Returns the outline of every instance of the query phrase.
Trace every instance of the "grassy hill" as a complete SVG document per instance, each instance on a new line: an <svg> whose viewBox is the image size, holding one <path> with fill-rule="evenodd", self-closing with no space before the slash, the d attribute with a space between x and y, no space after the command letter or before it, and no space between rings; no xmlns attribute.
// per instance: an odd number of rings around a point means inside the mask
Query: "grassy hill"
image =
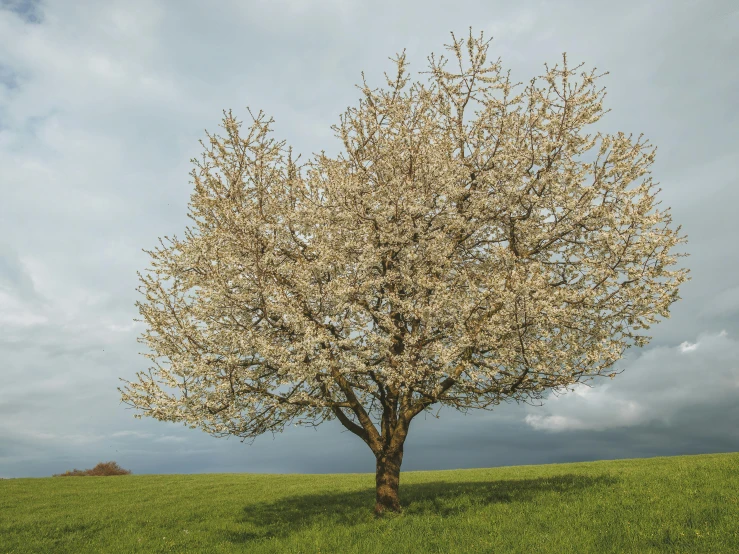
<svg viewBox="0 0 739 554"><path fill-rule="evenodd" d="M374 474L292 475L220 474L194 475L126 475L122 476L12 479L0 481L0 553L148 553L171 552L226 553L423 553L630 553L671 552L739 553L739 453L445 471L402 471L400 493L403 515L374 519Z"/></svg>

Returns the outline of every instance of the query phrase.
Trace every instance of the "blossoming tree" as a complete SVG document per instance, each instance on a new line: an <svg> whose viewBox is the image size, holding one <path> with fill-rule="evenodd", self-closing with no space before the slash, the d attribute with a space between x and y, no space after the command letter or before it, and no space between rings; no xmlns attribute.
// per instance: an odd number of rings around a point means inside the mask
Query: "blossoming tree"
<svg viewBox="0 0 739 554"><path fill-rule="evenodd" d="M670 211L654 211L651 177L629 191L625 186L645 175L656 154L624 134L581 136L581 127L596 122L603 112L592 72L577 86L569 82L575 70L547 68L545 88L536 88L534 78L523 94L511 98L510 78L502 79L499 62L485 66L488 42L471 37L466 42L470 66L463 64L463 39L447 46L459 61L459 72L446 71L444 58L430 57L430 84L407 86L405 53L396 57L397 77L387 79L389 89L369 90L363 75L362 99L332 127L347 149L335 159L322 153L299 167L290 150L268 138L270 122L260 113L246 135L230 112L224 112L225 138L211 134L201 161L194 159L192 209L199 230L151 252L156 278L139 276L146 288L147 304L136 303L150 328L143 334L156 366L121 391L122 401L161 421L179 421L218 436L255 437L267 431L282 431L287 423L315 425L334 418L368 445L376 459L376 513L401 510L398 491L404 444L413 418L435 405L488 409L504 401L527 401L600 375L614 377L613 365L631 345L644 346L652 338L631 333L668 315L689 270L667 271L676 259L668 250L685 239L667 228ZM575 160L601 140L593 163ZM476 118L464 120L474 102ZM169 358L168 369L155 360ZM173 279L168 291L161 282Z"/></svg>

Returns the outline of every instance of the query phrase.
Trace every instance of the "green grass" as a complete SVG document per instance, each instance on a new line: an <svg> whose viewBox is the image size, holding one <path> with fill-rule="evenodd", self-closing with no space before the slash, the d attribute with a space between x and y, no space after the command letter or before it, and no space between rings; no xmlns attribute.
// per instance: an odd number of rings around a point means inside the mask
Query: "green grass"
<svg viewBox="0 0 739 554"><path fill-rule="evenodd" d="M335 553L562 553L739 552L739 453L463 470L401 472L400 493L404 514L374 519L374 474L300 475L212 474L202 475L142 475L13 479L0 481L0 553L158 553L162 552Z"/></svg>

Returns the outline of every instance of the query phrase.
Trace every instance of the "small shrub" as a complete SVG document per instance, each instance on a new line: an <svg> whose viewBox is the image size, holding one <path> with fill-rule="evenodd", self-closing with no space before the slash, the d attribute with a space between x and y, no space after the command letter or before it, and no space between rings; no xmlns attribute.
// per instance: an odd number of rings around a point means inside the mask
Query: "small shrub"
<svg viewBox="0 0 739 554"><path fill-rule="evenodd" d="M70 472L70 470L62 474L54 474L53 477L74 476L105 476L124 475L131 474L131 471L123 469L115 462L111 461L112 462L98 463L93 469L81 470L75 469Z"/></svg>
<svg viewBox="0 0 739 554"><path fill-rule="evenodd" d="M73 469L75 470L64 472L66 473L60 474L54 474L53 477L70 476L83 476L88 475L88 470L84 470Z"/></svg>
<svg viewBox="0 0 739 554"><path fill-rule="evenodd" d="M119 467L117 463L110 461L112 462L100 463L91 470L88 475L99 476L124 475L131 474L131 470L125 470Z"/></svg>

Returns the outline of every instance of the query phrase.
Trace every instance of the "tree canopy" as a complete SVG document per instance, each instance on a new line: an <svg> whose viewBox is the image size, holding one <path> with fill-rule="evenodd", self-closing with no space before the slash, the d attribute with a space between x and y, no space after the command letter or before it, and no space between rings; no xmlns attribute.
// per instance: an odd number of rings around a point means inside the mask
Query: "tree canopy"
<svg viewBox="0 0 739 554"><path fill-rule="evenodd" d="M582 72L582 83L571 83L577 68L547 69L541 89L533 78L522 94L514 96L509 73L503 78L499 61L485 65L488 42L472 37L466 43L470 67L463 67L463 39L446 46L457 56L458 70L446 70L446 59L429 57L430 83L409 85L405 52L394 59L398 73L386 78L389 89L369 89L364 77L359 107L347 109L334 131L346 150L333 159L322 152L301 166L284 143L269 138L271 122L260 111L246 134L230 110L223 115L224 137L207 133L202 160L194 159L191 217L199 230L150 252L155 276L141 277L147 301L136 305L150 327L143 336L156 366L121 392L123 401L162 421L180 421L219 436L255 437L267 431L281 431L290 421L311 426L335 418L367 444L377 459L377 512L401 509L396 495L403 447L412 418L433 406L489 409L503 401L529 401L598 376L616 376L613 366L628 347L647 345L651 337L633 333L668 315L689 270L668 271L679 255L669 250L685 239L669 228L669 210L656 211L650 176L629 191L626 186L648 174L657 149L628 135L581 135L581 129L601 119L603 94L593 86L599 75ZM600 143L591 163L577 159ZM167 357L169 368L156 361Z"/></svg>

